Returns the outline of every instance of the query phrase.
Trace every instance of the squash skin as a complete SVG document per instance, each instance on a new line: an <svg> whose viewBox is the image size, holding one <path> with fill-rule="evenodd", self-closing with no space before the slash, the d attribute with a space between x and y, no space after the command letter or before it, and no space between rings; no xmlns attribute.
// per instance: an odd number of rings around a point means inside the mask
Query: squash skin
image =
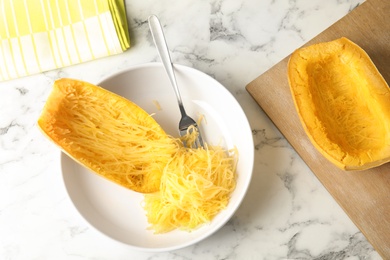
<svg viewBox="0 0 390 260"><path fill-rule="evenodd" d="M390 161L390 88L366 52L347 38L343 37L333 41L316 44L299 49L292 53L288 63L288 79L294 103L302 125L310 140L320 153L339 168L345 170L363 170L375 167Z"/></svg>
<svg viewBox="0 0 390 260"><path fill-rule="evenodd" d="M132 102L114 93L89 83L78 80L64 78L56 81L38 120L38 126L45 136L58 146L63 152L82 165L97 174L126 188L143 193L155 192L159 190L162 170L175 152L177 148L177 143L167 135L158 123L145 111ZM137 140L132 140L133 131L139 134L146 142L148 151L137 153L145 143L140 144ZM98 143L102 146L91 146L91 143ZM91 135L79 134L87 132ZM115 168L111 165L120 165ZM137 159L141 157L142 163Z"/></svg>

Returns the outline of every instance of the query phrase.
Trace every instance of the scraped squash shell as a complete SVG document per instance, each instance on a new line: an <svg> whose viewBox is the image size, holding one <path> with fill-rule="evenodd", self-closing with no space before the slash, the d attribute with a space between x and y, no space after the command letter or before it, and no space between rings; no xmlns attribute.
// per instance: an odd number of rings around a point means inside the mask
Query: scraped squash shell
<svg viewBox="0 0 390 260"><path fill-rule="evenodd" d="M288 79L295 106L304 129L313 144L324 156L341 169L348 170L362 170L378 166L390 161L390 88L365 51L347 38L341 38L330 42L320 43L296 50L291 56L288 65Z"/></svg>
<svg viewBox="0 0 390 260"><path fill-rule="evenodd" d="M64 152L81 164L98 174L120 185L133 190L144 193L154 192L159 190L162 171L177 149L177 143L167 135L157 122L149 114L132 102L102 88L86 82L66 78L55 81L52 91L38 121L38 125L45 135L61 148Z"/></svg>

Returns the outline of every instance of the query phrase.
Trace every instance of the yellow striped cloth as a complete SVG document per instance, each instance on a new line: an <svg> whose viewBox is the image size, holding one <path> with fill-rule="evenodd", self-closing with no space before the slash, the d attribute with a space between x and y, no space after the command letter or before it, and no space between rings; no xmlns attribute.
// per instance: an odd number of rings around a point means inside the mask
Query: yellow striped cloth
<svg viewBox="0 0 390 260"><path fill-rule="evenodd" d="M121 53L130 47L130 43L125 8L123 0L0 0L0 81L8 80L75 64L115 54Z"/></svg>

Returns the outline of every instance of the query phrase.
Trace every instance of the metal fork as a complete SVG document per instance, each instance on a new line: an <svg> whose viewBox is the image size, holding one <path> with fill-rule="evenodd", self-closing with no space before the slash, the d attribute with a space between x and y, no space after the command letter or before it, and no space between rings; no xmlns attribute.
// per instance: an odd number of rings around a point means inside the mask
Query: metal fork
<svg viewBox="0 0 390 260"><path fill-rule="evenodd" d="M185 136L188 131L192 131L195 129L198 133L197 139L190 145L195 148L199 148L204 146L202 137L198 126L196 122L192 118L187 115L183 105L182 99L179 90L174 72L173 65L170 56L168 48L162 28L158 18L154 15L150 15L148 19L149 25L150 30L156 47L158 51L160 57L176 95L181 115L181 118L179 122L179 128L180 136ZM187 146L186 141L183 141L184 145Z"/></svg>

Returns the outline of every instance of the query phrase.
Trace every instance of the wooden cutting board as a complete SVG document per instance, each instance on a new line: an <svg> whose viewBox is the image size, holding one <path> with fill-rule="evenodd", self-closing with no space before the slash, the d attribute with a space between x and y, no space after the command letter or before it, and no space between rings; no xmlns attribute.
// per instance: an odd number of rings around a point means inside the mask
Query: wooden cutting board
<svg viewBox="0 0 390 260"><path fill-rule="evenodd" d="M270 118L330 193L384 259L390 259L390 163L370 170L351 172L342 171L333 165L318 152L310 142L303 129L294 106L287 79L287 64L289 57L286 58L246 86L247 90ZM368 0L306 44L310 45L315 43L329 41L345 36L360 46L368 53L387 82L390 83L390 0Z"/></svg>

